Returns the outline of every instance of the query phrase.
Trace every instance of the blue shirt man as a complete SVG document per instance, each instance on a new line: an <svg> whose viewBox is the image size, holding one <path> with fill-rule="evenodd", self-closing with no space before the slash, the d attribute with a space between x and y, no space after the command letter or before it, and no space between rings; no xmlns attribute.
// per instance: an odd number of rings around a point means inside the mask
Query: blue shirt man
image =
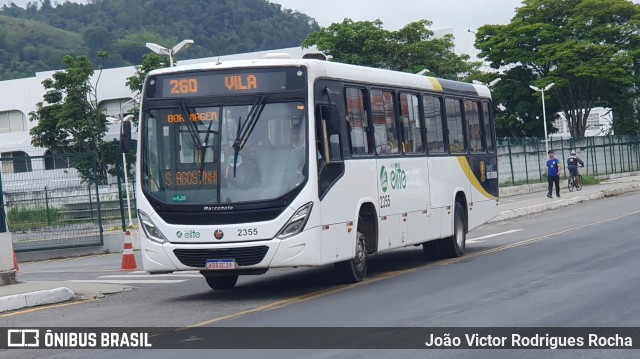
<svg viewBox="0 0 640 359"><path fill-rule="evenodd" d="M552 198L553 185L555 182L556 192L556 196L560 198L559 179L559 172L561 168L560 163L558 159L554 158L554 150L548 150L549 160L546 162L548 179L548 192L547 197Z"/></svg>

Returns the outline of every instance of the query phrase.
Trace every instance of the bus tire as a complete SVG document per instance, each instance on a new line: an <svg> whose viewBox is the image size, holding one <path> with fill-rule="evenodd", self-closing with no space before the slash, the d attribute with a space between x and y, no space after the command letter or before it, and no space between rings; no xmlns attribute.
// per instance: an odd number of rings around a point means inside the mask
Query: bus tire
<svg viewBox="0 0 640 359"><path fill-rule="evenodd" d="M359 222L357 234L355 256L350 260L340 262L335 264L337 271L342 282L349 283L354 283L362 281L366 275L367 267L367 239L361 230L360 223Z"/></svg>
<svg viewBox="0 0 640 359"><path fill-rule="evenodd" d="M464 209L460 202L456 202L454 213L454 222L453 235L448 238L442 239L439 244L439 248L442 253L442 257L447 258L456 258L462 256L464 253L466 242L467 224Z"/></svg>
<svg viewBox="0 0 640 359"><path fill-rule="evenodd" d="M439 240L433 240L426 242L422 244L424 254L427 259L434 260L440 259L443 257L441 251L441 239L437 239Z"/></svg>
<svg viewBox="0 0 640 359"><path fill-rule="evenodd" d="M233 276L213 276L205 277L207 283L211 289L216 290L226 290L234 288L236 284L238 279L238 274Z"/></svg>

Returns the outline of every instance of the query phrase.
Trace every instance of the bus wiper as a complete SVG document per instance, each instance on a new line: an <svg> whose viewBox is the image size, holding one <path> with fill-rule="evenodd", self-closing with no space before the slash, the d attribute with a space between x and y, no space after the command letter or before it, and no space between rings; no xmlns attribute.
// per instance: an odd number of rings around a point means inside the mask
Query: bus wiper
<svg viewBox="0 0 640 359"><path fill-rule="evenodd" d="M236 175L237 159L239 151L241 151L246 144L248 139L255 127L263 109L264 109L264 102L265 96L260 96L252 106L250 109L244 124L241 124L241 119L239 120L238 127L237 135L232 147L234 150L234 178Z"/></svg>
<svg viewBox="0 0 640 359"><path fill-rule="evenodd" d="M200 157L201 157L200 168L200 180L202 181L205 162L205 157L207 148L209 147L208 143L209 136L211 133L211 127L214 121L212 120L211 120L207 129L207 132L205 137L204 142L199 149ZM215 132L217 131L212 131Z"/></svg>
<svg viewBox="0 0 640 359"><path fill-rule="evenodd" d="M200 138L198 132L197 126L195 124L192 120L190 114L191 114L184 102L185 101L180 101L179 106L183 116L186 117L184 122L188 132L192 138L194 143L201 152L202 147L202 143Z"/></svg>
<svg viewBox="0 0 640 359"><path fill-rule="evenodd" d="M208 127L206 136L203 144L202 140L201 140L197 126L191 118L191 113L185 104L184 101L180 101L179 105L183 116L186 117L185 122L184 122L188 132L197 148L198 153L200 158L199 160L200 170L200 179L202 180L205 162L206 150L208 146L208 139L211 132L211 128L213 121L210 122Z"/></svg>

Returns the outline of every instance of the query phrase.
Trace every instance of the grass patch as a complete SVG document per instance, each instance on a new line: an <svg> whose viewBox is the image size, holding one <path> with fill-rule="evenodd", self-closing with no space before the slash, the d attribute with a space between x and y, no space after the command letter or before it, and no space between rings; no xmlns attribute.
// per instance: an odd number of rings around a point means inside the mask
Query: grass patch
<svg viewBox="0 0 640 359"><path fill-rule="evenodd" d="M61 221L61 209L57 208L49 208L48 211L46 207L37 207L35 208L11 208L8 212L8 222L10 230L21 230L47 226Z"/></svg>
<svg viewBox="0 0 640 359"><path fill-rule="evenodd" d="M599 184L600 182L600 180L596 177L595 176L583 175L582 177L582 181L583 185L590 185Z"/></svg>
<svg viewBox="0 0 640 359"><path fill-rule="evenodd" d="M504 183L499 184L499 187L507 187L524 185L531 184L545 183L547 182L546 177L545 175L541 181L539 177L534 178L530 178L530 180L529 181L525 180L520 180L513 182L511 180L503 182Z"/></svg>

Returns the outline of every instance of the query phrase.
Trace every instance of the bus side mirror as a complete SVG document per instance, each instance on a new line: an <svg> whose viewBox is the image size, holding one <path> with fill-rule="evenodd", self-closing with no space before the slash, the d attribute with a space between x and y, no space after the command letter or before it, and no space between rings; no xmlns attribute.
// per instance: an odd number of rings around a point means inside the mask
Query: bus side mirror
<svg viewBox="0 0 640 359"><path fill-rule="evenodd" d="M121 121L120 128L120 136L119 147L121 152L127 152L131 149L132 145L131 134L131 120L133 117L132 115L128 115Z"/></svg>

